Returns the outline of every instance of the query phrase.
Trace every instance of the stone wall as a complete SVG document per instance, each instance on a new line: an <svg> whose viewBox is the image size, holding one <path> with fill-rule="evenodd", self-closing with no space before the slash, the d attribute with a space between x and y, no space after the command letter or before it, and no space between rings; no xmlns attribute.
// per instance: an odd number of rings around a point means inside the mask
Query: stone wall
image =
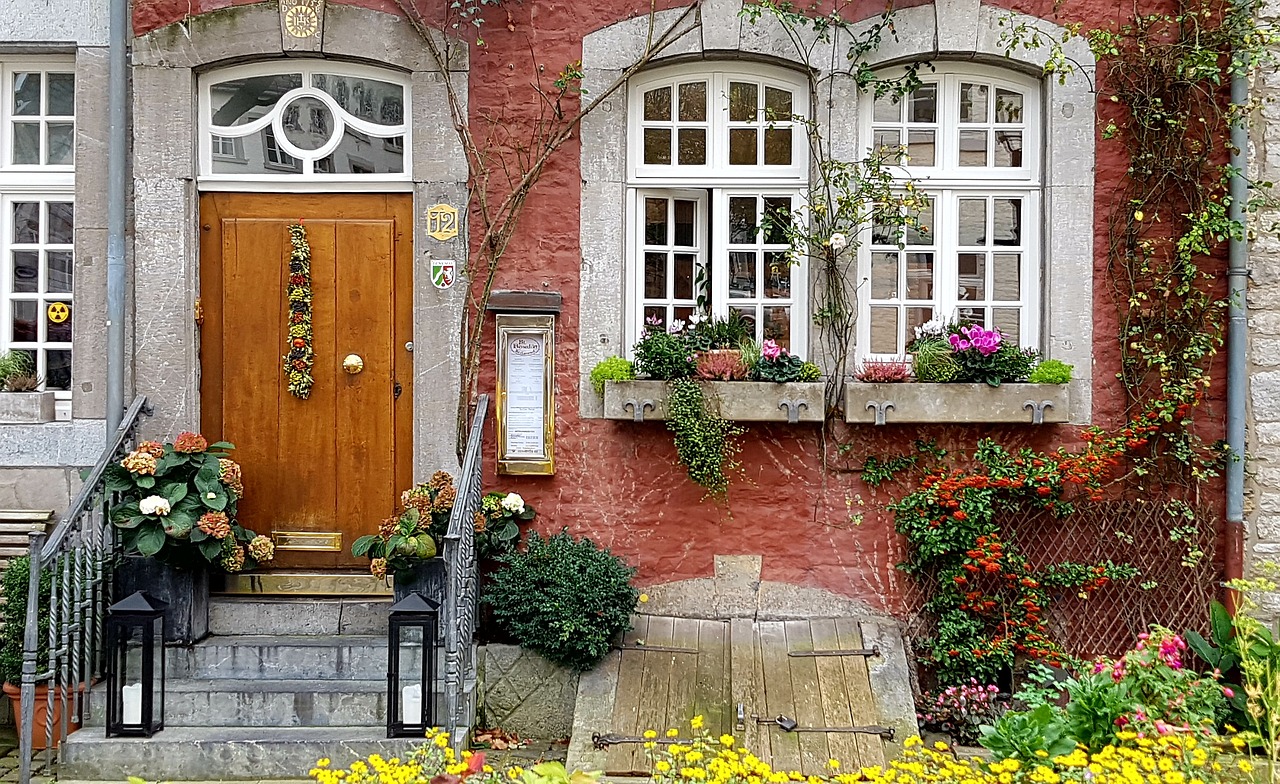
<svg viewBox="0 0 1280 784"><path fill-rule="evenodd" d="M480 647L479 677L484 687L477 726L485 728L500 728L524 739L557 740L568 737L572 729L579 677L578 673L552 663L538 654L515 645L490 644Z"/></svg>

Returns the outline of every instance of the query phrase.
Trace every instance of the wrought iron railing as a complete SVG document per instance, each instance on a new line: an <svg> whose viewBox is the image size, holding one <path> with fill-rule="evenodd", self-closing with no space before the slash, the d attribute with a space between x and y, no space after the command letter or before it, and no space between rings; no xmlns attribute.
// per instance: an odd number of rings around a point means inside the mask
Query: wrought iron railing
<svg viewBox="0 0 1280 784"><path fill-rule="evenodd" d="M113 599L113 575L117 546L110 518L116 495L106 491L104 474L107 466L122 459L133 448L140 419L150 413L145 396L136 397L92 470L85 477L81 489L50 534L33 533L30 545L30 572L21 684L20 733L20 783L29 784L34 761L33 746L38 685L46 684L44 738L64 737L84 720L86 699L93 684L101 677L104 663L105 611ZM40 599L42 574L50 576L50 599L43 607ZM40 641L42 614L47 620L47 654L42 662ZM45 742L44 765L51 770L54 759L53 742Z"/></svg>
<svg viewBox="0 0 1280 784"><path fill-rule="evenodd" d="M483 433L489 399L487 395L479 395L457 484L457 491L444 544L447 579L445 603L445 727L455 749L460 751L465 745L467 732L473 723L475 714L476 662L474 635L478 618L478 576L475 545L475 514L480 510L482 499Z"/></svg>

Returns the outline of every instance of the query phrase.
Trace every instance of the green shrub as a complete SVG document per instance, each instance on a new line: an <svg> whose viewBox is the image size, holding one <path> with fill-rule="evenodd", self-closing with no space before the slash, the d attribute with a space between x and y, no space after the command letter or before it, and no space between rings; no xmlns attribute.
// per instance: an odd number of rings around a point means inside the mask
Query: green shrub
<svg viewBox="0 0 1280 784"><path fill-rule="evenodd" d="M1065 384L1072 380L1074 366L1058 360L1049 359L1041 362L1033 369L1028 379L1030 383L1041 384Z"/></svg>
<svg viewBox="0 0 1280 784"><path fill-rule="evenodd" d="M801 382L815 382L821 380L822 372L819 366L812 362L806 361L803 364L799 372L799 376L797 380Z"/></svg>
<svg viewBox="0 0 1280 784"><path fill-rule="evenodd" d="M494 620L522 646L537 652L551 661L579 671L590 669L609 653L613 639L630 628L630 619L639 595L630 582L636 571L606 549L601 549L589 538L576 539L564 531L547 538L530 532L525 550L510 553L498 558L501 564L482 600L492 608Z"/></svg>
<svg viewBox="0 0 1280 784"><path fill-rule="evenodd" d="M635 379L635 369L633 363L621 357L611 356L597 363L590 373L590 379L593 387L598 394L603 394L606 381L627 381Z"/></svg>
<svg viewBox="0 0 1280 784"><path fill-rule="evenodd" d="M4 627L0 635L0 680L15 684L19 683L21 679L30 572L30 556L23 555L11 561L0 579L0 585L5 601L3 611ZM39 642L37 661L44 661L48 655L48 637L49 615L47 611L39 614L38 638ZM41 577L39 599L41 606L47 608L51 601L52 574L46 570Z"/></svg>
<svg viewBox="0 0 1280 784"><path fill-rule="evenodd" d="M635 361L635 371L656 380L667 380L691 377L696 370L694 357L684 336L668 333L660 327L649 326L641 340L634 345Z"/></svg>

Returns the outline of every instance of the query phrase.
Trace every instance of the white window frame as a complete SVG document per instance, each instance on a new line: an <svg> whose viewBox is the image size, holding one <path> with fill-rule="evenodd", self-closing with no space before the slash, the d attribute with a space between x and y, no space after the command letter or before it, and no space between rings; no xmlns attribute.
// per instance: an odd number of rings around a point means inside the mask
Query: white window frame
<svg viewBox="0 0 1280 784"><path fill-rule="evenodd" d="M290 191L388 191L412 189L412 97L410 80L405 73L375 67L327 60L311 61L294 61L265 62L225 68L201 75L199 82L198 185L201 190L279 191L282 187ZM286 93L260 116L250 122L235 126L213 126L211 87L220 82L273 74L301 74L303 85ZM343 110L327 92L312 86L313 74L337 75L378 80L399 85L403 90L403 122L394 126L381 125L358 118ZM403 138L403 171L399 173L356 174L327 174L312 165L332 153L342 143L344 127L365 136L383 139ZM219 136L239 139L262 132L269 127L280 149L300 163L301 171L266 165L280 173L214 173L211 136ZM328 143L315 150L303 150L293 145L284 134L282 127L283 107L302 96L311 97L325 104L333 116L335 127Z"/></svg>
<svg viewBox="0 0 1280 784"><path fill-rule="evenodd" d="M986 65L937 62L935 71L921 71L920 80L939 84L936 121L935 166L913 165L909 159L897 170L903 181L914 179L919 190L934 198L934 289L932 303L934 318L954 319L964 303L958 293L957 237L958 199L968 196L1022 197L1026 216L1021 244L1019 345L1040 350L1040 329L1043 317L1043 243L1042 152L1044 128L1041 116L1042 87L1039 81ZM1023 93L1022 167L962 167L958 165L959 116L958 111L959 84L973 80ZM862 230L858 258L858 280L865 292L858 298L857 357L875 359L902 357L913 336L907 333L905 310L900 311L898 329L904 352L872 353L870 341L871 275L871 230L869 225ZM860 146L866 151L873 148L874 128L887 123L874 123L874 96L864 92L859 131ZM923 306L900 291L897 300L875 300L881 304L910 302L906 307ZM993 117L987 123L964 127L996 129ZM989 290L985 308L993 307ZM988 149L995 143L992 131ZM999 254L999 245L990 250Z"/></svg>
<svg viewBox="0 0 1280 784"><path fill-rule="evenodd" d="M802 74L775 66L736 62L710 63L706 61L657 69L633 79L628 88L626 231L624 314L624 338L628 353L643 330L644 275L642 246L644 226L643 197L698 199L700 222L696 229L700 243L699 262L711 265L711 316L725 318L733 301L728 296L729 241L724 228L730 196L790 197L797 210L803 205L808 186L809 162L808 139L803 125L790 121L770 121L762 117L754 127L790 127L792 131L792 164L744 166L728 164L728 129L745 125L728 119L728 84L734 80L781 88L793 93L793 115L809 116L811 101L809 82ZM703 126L707 128L707 165L647 165L642 162L644 125L673 127ZM809 307L809 281L807 261L802 255L791 267L791 298L768 300L769 304L791 307L791 353L808 359ZM678 85L698 80L707 81L707 122L681 123L676 120ZM643 121L643 93L662 86L672 87L672 121L665 124ZM741 301L760 305L763 297ZM758 151L764 139L757 139Z"/></svg>

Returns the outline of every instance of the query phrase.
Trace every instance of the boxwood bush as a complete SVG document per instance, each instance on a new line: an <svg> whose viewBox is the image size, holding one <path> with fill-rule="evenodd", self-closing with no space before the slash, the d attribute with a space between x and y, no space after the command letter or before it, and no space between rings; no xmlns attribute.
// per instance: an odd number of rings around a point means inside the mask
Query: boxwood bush
<svg viewBox="0 0 1280 784"><path fill-rule="evenodd" d="M483 601L491 607L493 620L520 645L535 651L551 661L582 672L603 660L616 636L630 629L630 618L638 598L638 591L630 584L636 570L588 538L576 539L564 531L546 538L531 532L525 550L509 553L499 558L500 565L485 593Z"/></svg>

